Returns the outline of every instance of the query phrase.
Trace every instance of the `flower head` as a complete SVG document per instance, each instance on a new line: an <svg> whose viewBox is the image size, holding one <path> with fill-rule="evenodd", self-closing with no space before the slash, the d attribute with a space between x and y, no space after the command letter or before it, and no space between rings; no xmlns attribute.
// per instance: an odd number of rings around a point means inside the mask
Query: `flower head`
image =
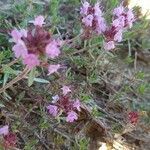
<svg viewBox="0 0 150 150"><path fill-rule="evenodd" d="M43 24L45 24L44 20L45 20L43 16L41 15L39 16L37 16L34 21L29 21L32 23L36 26L42 27Z"/></svg>
<svg viewBox="0 0 150 150"><path fill-rule="evenodd" d="M73 111L72 111L68 112L68 114L66 120L68 122L73 122L78 119L77 113Z"/></svg>
<svg viewBox="0 0 150 150"><path fill-rule="evenodd" d="M58 65L49 65L48 70L49 73L47 74L50 75L58 71L59 68L60 70L60 64L56 64Z"/></svg>
<svg viewBox="0 0 150 150"><path fill-rule="evenodd" d="M109 51L110 50L114 49L115 48L115 44L114 41L110 41L106 43L105 41L104 45L104 49Z"/></svg>
<svg viewBox="0 0 150 150"><path fill-rule="evenodd" d="M73 103L73 107L77 109L78 111L82 110L80 109L81 105L79 99L78 99Z"/></svg>
<svg viewBox="0 0 150 150"><path fill-rule="evenodd" d="M68 94L70 92L71 92L70 88L68 86L64 86L60 89L62 89L63 93L64 96Z"/></svg>
<svg viewBox="0 0 150 150"><path fill-rule="evenodd" d="M56 117L58 113L58 107L54 105L50 105L48 106L47 107L47 108L49 112L52 116Z"/></svg>
<svg viewBox="0 0 150 150"><path fill-rule="evenodd" d="M59 56L60 52L58 45L58 44L55 40L51 42L46 46L46 52L49 57L53 59L54 58L58 56Z"/></svg>
<svg viewBox="0 0 150 150"><path fill-rule="evenodd" d="M0 135L7 135L9 132L9 127L10 126L6 125L0 128Z"/></svg>
<svg viewBox="0 0 150 150"><path fill-rule="evenodd" d="M26 66L27 65L28 68L31 69L34 67L39 65L40 63L40 62L37 55L32 54L28 54L27 56L23 58L23 62Z"/></svg>

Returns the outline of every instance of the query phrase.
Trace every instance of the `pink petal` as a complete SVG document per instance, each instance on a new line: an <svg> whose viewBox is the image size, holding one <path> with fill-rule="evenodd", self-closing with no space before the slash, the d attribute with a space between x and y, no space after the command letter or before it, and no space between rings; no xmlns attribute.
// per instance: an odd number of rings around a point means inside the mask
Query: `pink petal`
<svg viewBox="0 0 150 150"><path fill-rule="evenodd" d="M84 25L88 27L88 26L91 27L93 22L94 16L93 18L93 14L92 16L91 14L87 16L82 19L82 21L84 24Z"/></svg>
<svg viewBox="0 0 150 150"><path fill-rule="evenodd" d="M104 49L109 51L110 50L114 49L115 48L115 44L114 41L110 41L106 43L104 43Z"/></svg>
<svg viewBox="0 0 150 150"><path fill-rule="evenodd" d="M79 99L78 99L73 103L73 107L77 109L79 111L81 111L80 107L81 105Z"/></svg>
<svg viewBox="0 0 150 150"><path fill-rule="evenodd" d="M68 111L68 115L66 119L67 122L73 122L78 119L77 113L73 111L70 111L69 113Z"/></svg>
<svg viewBox="0 0 150 150"><path fill-rule="evenodd" d="M63 92L63 95L65 95L69 93L70 92L71 92L70 88L68 86L64 86L61 88Z"/></svg>
<svg viewBox="0 0 150 150"><path fill-rule="evenodd" d="M59 48L58 47L58 43L55 41L53 41L49 43L46 47L46 52L49 57L53 59L54 58L59 56L60 52Z"/></svg>
<svg viewBox="0 0 150 150"><path fill-rule="evenodd" d="M83 4L83 5L80 10L80 14L83 15L87 15L88 11L88 9L90 6L90 5L86 0Z"/></svg>
<svg viewBox="0 0 150 150"><path fill-rule="evenodd" d="M115 34L114 39L114 41L121 42L122 40L122 30L120 30Z"/></svg>
<svg viewBox="0 0 150 150"><path fill-rule="evenodd" d="M58 107L54 105L50 105L48 106L47 107L47 108L49 112L52 116L56 117L58 113Z"/></svg>
<svg viewBox="0 0 150 150"><path fill-rule="evenodd" d="M97 16L101 16L102 14L102 12L99 6L99 3L96 3L94 7L94 15Z"/></svg>
<svg viewBox="0 0 150 150"><path fill-rule="evenodd" d="M57 72L60 67L60 64L56 64L58 65L49 65L48 70L49 73L47 74L50 75L54 73Z"/></svg>
<svg viewBox="0 0 150 150"><path fill-rule="evenodd" d="M34 67L38 66L40 63L39 59L37 58L39 57L33 54L29 54L23 59L23 63L26 65L27 65L28 68L31 69Z"/></svg>
<svg viewBox="0 0 150 150"><path fill-rule="evenodd" d="M15 30L12 30L11 34L13 41L13 42L17 43L20 39L21 40L22 35L17 29L13 29Z"/></svg>
<svg viewBox="0 0 150 150"><path fill-rule="evenodd" d="M6 125L1 128L0 129L0 135L7 135L9 132L9 127L10 126Z"/></svg>
<svg viewBox="0 0 150 150"><path fill-rule="evenodd" d="M14 45L12 49L14 53L16 58L22 57L23 58L27 56L27 49L23 41L19 41L18 43Z"/></svg>
<svg viewBox="0 0 150 150"><path fill-rule="evenodd" d="M38 26L42 27L43 24L45 24L44 20L45 20L43 16L41 15L39 16L37 16L34 21L29 21L32 23L36 26Z"/></svg>

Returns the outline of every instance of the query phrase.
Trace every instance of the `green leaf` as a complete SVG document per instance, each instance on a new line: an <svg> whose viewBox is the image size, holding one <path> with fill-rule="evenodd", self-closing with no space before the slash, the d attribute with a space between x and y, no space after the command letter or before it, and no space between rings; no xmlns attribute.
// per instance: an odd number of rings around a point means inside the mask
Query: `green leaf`
<svg viewBox="0 0 150 150"><path fill-rule="evenodd" d="M10 67L7 65L3 65L3 67L2 68L4 73L9 74L13 74L17 75L18 73L18 72L14 70Z"/></svg>
<svg viewBox="0 0 150 150"><path fill-rule="evenodd" d="M33 84L36 73L36 68L34 68L30 71L28 81L28 86L31 86Z"/></svg>
<svg viewBox="0 0 150 150"><path fill-rule="evenodd" d="M35 83L36 82L43 83L49 83L49 81L41 78L34 78Z"/></svg>

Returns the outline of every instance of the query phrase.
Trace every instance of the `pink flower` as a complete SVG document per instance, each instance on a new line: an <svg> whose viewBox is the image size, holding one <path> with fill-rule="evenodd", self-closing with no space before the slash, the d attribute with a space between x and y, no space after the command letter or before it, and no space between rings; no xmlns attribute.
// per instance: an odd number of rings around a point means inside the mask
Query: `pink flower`
<svg viewBox="0 0 150 150"><path fill-rule="evenodd" d="M78 119L77 114L77 113L73 111L69 111L71 112L68 112L68 115L66 119L67 122L73 122Z"/></svg>
<svg viewBox="0 0 150 150"><path fill-rule="evenodd" d="M58 44L55 40L51 42L46 46L46 51L47 55L51 58L55 58L55 57L59 56L60 52L58 45Z"/></svg>
<svg viewBox="0 0 150 150"><path fill-rule="evenodd" d="M81 107L80 102L78 98L73 104L73 107L77 109L78 111L82 110L80 108L80 105Z"/></svg>
<svg viewBox="0 0 150 150"><path fill-rule="evenodd" d="M122 6L118 6L120 7L115 8L113 12L114 15L118 17L123 14L124 10L124 7Z"/></svg>
<svg viewBox="0 0 150 150"><path fill-rule="evenodd" d="M88 11L88 9L90 5L86 0L83 4L83 5L80 10L80 14L83 15L87 15Z"/></svg>
<svg viewBox="0 0 150 150"><path fill-rule="evenodd" d="M93 19L94 19L93 15L89 14L89 15L83 18L82 21L84 24L84 25L88 27L88 26L91 27L92 25Z"/></svg>
<svg viewBox="0 0 150 150"><path fill-rule="evenodd" d="M39 16L37 16L34 21L30 21L31 24L32 22L35 26L39 26L42 27L43 24L45 24L44 20L45 20L43 16L41 15Z"/></svg>
<svg viewBox="0 0 150 150"><path fill-rule="evenodd" d="M110 42L104 43L104 49L109 51L110 50L115 48L115 45L114 41L108 41Z"/></svg>
<svg viewBox="0 0 150 150"><path fill-rule="evenodd" d="M94 15L97 16L102 16L102 12L99 6L99 3L96 3L94 7Z"/></svg>
<svg viewBox="0 0 150 150"><path fill-rule="evenodd" d="M118 30L124 28L125 24L125 17L124 16L120 16L120 17L114 20L113 21L113 26L117 28Z"/></svg>
<svg viewBox="0 0 150 150"><path fill-rule="evenodd" d="M10 126L6 125L0 128L0 135L7 135L9 132L9 127Z"/></svg>
<svg viewBox="0 0 150 150"><path fill-rule="evenodd" d="M132 9L129 9L127 13L127 23L129 26L129 28L131 28L135 19L134 16L133 11L132 13Z"/></svg>
<svg viewBox="0 0 150 150"><path fill-rule="evenodd" d="M49 112L52 116L56 117L58 113L58 107L54 105L50 105L48 106L47 107L47 108Z"/></svg>
<svg viewBox="0 0 150 150"><path fill-rule="evenodd" d="M14 53L16 58L22 57L23 58L28 55L27 54L27 52L28 54L27 49L23 41L20 40L17 44L14 45L12 49Z"/></svg>
<svg viewBox="0 0 150 150"><path fill-rule="evenodd" d="M57 70L60 68L60 64L56 64L58 65L49 65L48 70L49 73L47 74L50 75L54 73L58 71Z"/></svg>
<svg viewBox="0 0 150 150"><path fill-rule="evenodd" d="M17 29L13 29L15 30L12 30L11 35L14 43L15 42L16 43L21 40L22 35Z"/></svg>
<svg viewBox="0 0 150 150"><path fill-rule="evenodd" d="M106 24L104 18L100 16L97 16L96 19L97 20L96 31L99 35L100 34L106 30Z"/></svg>
<svg viewBox="0 0 150 150"><path fill-rule="evenodd" d="M114 36L114 41L121 42L122 40L122 30L119 30Z"/></svg>
<svg viewBox="0 0 150 150"><path fill-rule="evenodd" d="M64 86L60 89L62 89L63 93L64 96L70 92L71 92L70 88L68 86Z"/></svg>
<svg viewBox="0 0 150 150"><path fill-rule="evenodd" d="M39 65L40 63L39 59L37 58L39 57L33 54L29 54L23 59L23 63L26 65L27 65L28 68L31 69L34 67Z"/></svg>

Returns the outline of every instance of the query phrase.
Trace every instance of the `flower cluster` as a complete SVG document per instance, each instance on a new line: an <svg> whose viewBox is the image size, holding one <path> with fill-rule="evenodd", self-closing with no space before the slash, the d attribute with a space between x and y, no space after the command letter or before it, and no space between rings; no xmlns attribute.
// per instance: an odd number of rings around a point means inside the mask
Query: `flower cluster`
<svg viewBox="0 0 150 150"><path fill-rule="evenodd" d="M63 94L60 96L57 95L53 97L53 101L52 101L53 103L47 106L48 112L54 117L55 117L61 114L62 113L66 114L67 115L66 120L68 122L73 122L78 119L78 116L77 111L80 111L80 101L78 99L74 100L71 100L68 95L71 91L69 87L67 86L63 86L61 89Z"/></svg>
<svg viewBox="0 0 150 150"><path fill-rule="evenodd" d="M3 135L4 143L3 141L3 146L7 149L9 149L16 146L17 138L16 134L14 133L9 132L9 127L10 126L6 125L0 128L0 135Z"/></svg>
<svg viewBox="0 0 150 150"><path fill-rule="evenodd" d="M11 32L12 40L15 44L12 49L14 53L16 58L21 58L23 62L24 65L27 65L28 68L31 69L34 67L42 65L43 59L45 62L49 58L53 59L59 56L60 52L60 48L62 44L62 42L58 39L53 39L51 34L43 28L43 24L45 24L43 16L37 16L34 21L30 21L30 23L33 23L35 27L27 30L23 29L19 30L15 29ZM60 66L59 64L53 64L48 67L49 74L51 74L58 71L57 70L61 67Z"/></svg>
<svg viewBox="0 0 150 150"><path fill-rule="evenodd" d="M135 20L134 15L131 9L124 8L123 6L118 6L120 7L115 8L113 12L113 18L112 25L106 29L106 31L104 33L105 39L106 37L106 42L104 44L104 49L106 50L110 50L115 48L115 42L120 42L122 41L122 37L124 30L125 32L127 28L131 28L133 24L133 23Z"/></svg>
<svg viewBox="0 0 150 150"><path fill-rule="evenodd" d="M91 34L94 30L94 33L98 34L98 35L102 33L106 30L106 25L104 17L103 19L103 14L99 6L99 3L97 3L93 6L91 6L86 0L83 4L83 6L81 8L80 12L82 19L82 23L84 27L85 31L86 29L86 34Z"/></svg>
<svg viewBox="0 0 150 150"><path fill-rule="evenodd" d="M100 8L99 3L97 3L93 6L92 6L86 1L85 1L82 6L80 12L82 18L82 22L85 35L85 37L89 37L93 32L99 35L100 34L101 34L105 37L104 48L106 50L111 50L115 48L115 43L117 42L121 42L122 40L122 35L124 31L126 31L127 28L131 28L135 19L134 15L131 9L126 8L122 6L122 5L114 9L113 13L113 17L111 26L107 25L102 12Z"/></svg>

